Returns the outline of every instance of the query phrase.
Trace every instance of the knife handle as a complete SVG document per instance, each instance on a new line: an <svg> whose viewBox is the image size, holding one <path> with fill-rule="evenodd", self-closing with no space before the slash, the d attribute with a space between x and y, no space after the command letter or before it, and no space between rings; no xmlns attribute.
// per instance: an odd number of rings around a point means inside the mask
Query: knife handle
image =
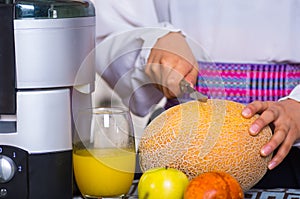
<svg viewBox="0 0 300 199"><path fill-rule="evenodd" d="M180 84L179 84L181 92L186 93L190 93L194 91L190 89L191 87L189 82L188 82L183 78L180 82Z"/></svg>

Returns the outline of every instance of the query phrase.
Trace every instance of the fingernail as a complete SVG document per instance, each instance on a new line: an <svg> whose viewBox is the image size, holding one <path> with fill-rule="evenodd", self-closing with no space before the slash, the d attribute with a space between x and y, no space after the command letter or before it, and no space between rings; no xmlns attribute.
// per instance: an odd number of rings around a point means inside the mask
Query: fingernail
<svg viewBox="0 0 300 199"><path fill-rule="evenodd" d="M261 149L261 153L263 156L267 156L272 152L272 148L270 146L266 146Z"/></svg>
<svg viewBox="0 0 300 199"><path fill-rule="evenodd" d="M246 117L249 116L250 116L251 112L249 108L245 108L242 112L242 115Z"/></svg>
<svg viewBox="0 0 300 199"><path fill-rule="evenodd" d="M277 165L278 164L274 161L271 161L268 165L268 167L270 170L276 167Z"/></svg>
<svg viewBox="0 0 300 199"><path fill-rule="evenodd" d="M251 134L255 134L258 133L259 126L257 124L253 124L253 126L252 124L249 130Z"/></svg>

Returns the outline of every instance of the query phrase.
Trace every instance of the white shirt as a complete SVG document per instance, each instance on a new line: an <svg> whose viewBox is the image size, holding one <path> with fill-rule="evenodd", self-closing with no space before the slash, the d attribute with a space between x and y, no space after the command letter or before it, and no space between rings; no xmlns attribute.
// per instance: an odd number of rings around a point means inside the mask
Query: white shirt
<svg viewBox="0 0 300 199"><path fill-rule="evenodd" d="M162 98L162 94L151 85L143 72L143 68L147 60L151 48L158 38L166 34L170 31L183 31L197 59L202 60L210 59L217 62L226 62L237 63L241 62L254 63L278 63L283 62L300 63L300 5L299 0L254 0L250 1L232 0L223 1L219 0L153 0L94 0L96 11L97 33L97 67L98 71L121 97L124 103L129 106L134 113L142 116L148 113L150 107ZM293 99L299 100L300 86L291 93Z"/></svg>

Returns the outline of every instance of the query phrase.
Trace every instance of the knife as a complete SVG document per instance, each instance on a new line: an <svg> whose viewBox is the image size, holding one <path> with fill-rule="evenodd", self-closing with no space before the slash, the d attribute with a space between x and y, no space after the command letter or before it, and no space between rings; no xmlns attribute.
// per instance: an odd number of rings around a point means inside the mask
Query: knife
<svg viewBox="0 0 300 199"><path fill-rule="evenodd" d="M205 95L199 92L189 85L191 84L189 83L184 79L183 78L180 82L180 85L179 85L182 92L185 93L189 94L189 98L190 97L201 102L206 102L208 99L209 98Z"/></svg>

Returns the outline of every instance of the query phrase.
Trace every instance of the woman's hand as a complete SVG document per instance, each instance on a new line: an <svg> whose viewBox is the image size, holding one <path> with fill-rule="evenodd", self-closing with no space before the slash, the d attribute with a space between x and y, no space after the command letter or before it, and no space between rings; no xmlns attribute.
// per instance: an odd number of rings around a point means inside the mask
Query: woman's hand
<svg viewBox="0 0 300 199"><path fill-rule="evenodd" d="M177 32L173 32L166 35L158 40L155 45L152 49L145 68L145 72L153 82L159 90L161 90L167 98L172 98L180 95L181 92L179 86L180 81L184 78L193 85L196 83L198 72L198 67L197 62L193 54L184 37L181 33Z"/></svg>
<svg viewBox="0 0 300 199"><path fill-rule="evenodd" d="M261 156L267 156L273 152L277 148L279 148L277 152L269 163L268 166L269 169L273 169L282 162L289 152L294 142L300 138L300 103L296 101L291 99L279 101L278 102L268 101L264 102L260 101L256 101L251 103L243 110L242 115L247 118L251 117L257 113L261 114L259 118L254 121L249 130L251 135L255 135L259 133L262 128L273 122L274 128L274 133L270 141L262 147L261 152Z"/></svg>

